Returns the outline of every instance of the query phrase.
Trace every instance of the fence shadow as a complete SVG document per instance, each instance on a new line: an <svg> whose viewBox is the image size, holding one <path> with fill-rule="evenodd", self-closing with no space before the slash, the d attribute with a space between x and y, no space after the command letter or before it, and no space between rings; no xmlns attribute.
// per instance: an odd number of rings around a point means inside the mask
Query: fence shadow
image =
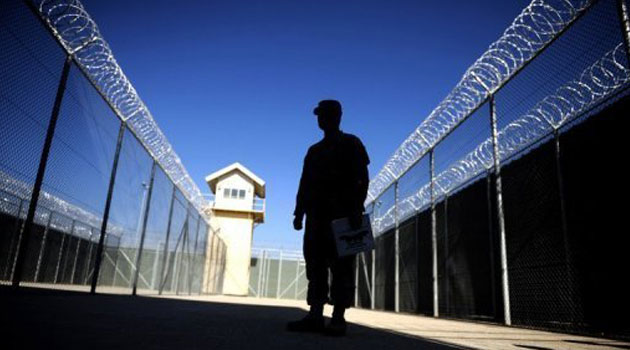
<svg viewBox="0 0 630 350"><path fill-rule="evenodd" d="M303 317L304 311L299 308L233 304L117 295L92 295L85 293L24 288L16 292L2 286L0 293L1 320L5 332L2 341L4 349L50 348L75 349L246 349L255 348L294 349L363 349L367 347L378 349L451 349L451 347L412 337L399 335L354 324L350 324L348 337L342 338L333 338L318 334L298 334L285 332L285 321Z"/></svg>

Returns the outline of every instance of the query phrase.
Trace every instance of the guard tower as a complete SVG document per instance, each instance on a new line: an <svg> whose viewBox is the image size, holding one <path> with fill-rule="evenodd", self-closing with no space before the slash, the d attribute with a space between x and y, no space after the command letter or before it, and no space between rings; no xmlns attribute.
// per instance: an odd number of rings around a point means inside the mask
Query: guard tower
<svg viewBox="0 0 630 350"><path fill-rule="evenodd" d="M227 247L226 254L226 262L223 283L223 294L244 296L248 295L249 278L250 274L251 248L254 226L264 222L265 207L264 203L265 193L265 182L238 162L230 165L209 175L205 179L214 195L214 200L210 209L212 213L215 227L219 229Z"/></svg>

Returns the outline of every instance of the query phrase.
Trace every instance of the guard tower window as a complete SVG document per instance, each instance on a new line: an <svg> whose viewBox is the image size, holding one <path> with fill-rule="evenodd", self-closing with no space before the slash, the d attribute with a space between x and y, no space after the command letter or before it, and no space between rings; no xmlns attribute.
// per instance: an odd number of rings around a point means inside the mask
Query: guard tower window
<svg viewBox="0 0 630 350"><path fill-rule="evenodd" d="M240 199L244 199L245 197L246 191L242 189L224 188L223 193L223 198Z"/></svg>

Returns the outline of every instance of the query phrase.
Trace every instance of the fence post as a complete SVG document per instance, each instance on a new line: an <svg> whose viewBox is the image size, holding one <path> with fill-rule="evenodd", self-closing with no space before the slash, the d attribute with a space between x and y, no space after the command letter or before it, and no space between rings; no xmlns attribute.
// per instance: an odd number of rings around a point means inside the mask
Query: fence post
<svg viewBox="0 0 630 350"><path fill-rule="evenodd" d="M219 253L219 242L218 233L215 231L213 231L211 250L209 270L211 271L212 283L211 288L212 286L212 293L216 293L218 287L219 281L219 274L220 272L218 255ZM207 289L210 290L210 288Z"/></svg>
<svg viewBox="0 0 630 350"><path fill-rule="evenodd" d="M358 298L359 278L359 254L355 254L355 267L354 286L355 284L354 291L354 306L358 308Z"/></svg>
<svg viewBox="0 0 630 350"><path fill-rule="evenodd" d="M371 285L370 306L373 311L375 308L375 296L376 292L375 283L375 273L376 263L375 265L376 257L376 247L373 247L375 248L371 250L371 282L370 280ZM372 206L372 212L374 212L376 208L379 204L378 200L378 196L373 203Z"/></svg>
<svg viewBox="0 0 630 350"><path fill-rule="evenodd" d="M491 288L493 315L497 318L497 307L496 282L495 259L495 249L493 217L492 194L492 173L490 169L487 172L486 190L488 218L488 226L490 249L490 270Z"/></svg>
<svg viewBox="0 0 630 350"><path fill-rule="evenodd" d="M219 261L219 237L217 236L217 232L213 231L212 245L211 249L212 249L211 253L210 264L211 264L209 268L212 273L212 293L216 293L218 289L220 272Z"/></svg>
<svg viewBox="0 0 630 350"><path fill-rule="evenodd" d="M156 168L156 164L155 160L153 160L147 196L146 201L145 209L143 215L143 220L141 232L141 236L138 253L136 257L135 270L134 276L133 283L132 295L137 295L137 284L139 276L141 259L143 251L146 231L151 202L152 192L154 181L154 177Z"/></svg>
<svg viewBox="0 0 630 350"><path fill-rule="evenodd" d="M375 249L372 249L371 253L372 257L371 262L371 292L372 290L371 297L371 309L375 309L375 296L376 292L375 283L375 269L376 265L375 262L376 258Z"/></svg>
<svg viewBox="0 0 630 350"><path fill-rule="evenodd" d="M14 271L13 267L15 266L15 258L17 258L17 246L15 253L13 250L15 245L15 241L19 238L21 231L21 226L20 221L22 210L24 200L20 198L19 204L18 206L17 215L14 227L13 232L9 246L6 262L3 273L4 279L12 280Z"/></svg>
<svg viewBox="0 0 630 350"><path fill-rule="evenodd" d="M269 253L266 249L263 252L263 259L261 267L262 276L261 279L260 296L263 297L266 295L266 286L267 276L266 274L268 266L268 262L269 256L268 258Z"/></svg>
<svg viewBox="0 0 630 350"><path fill-rule="evenodd" d="M39 251L37 264L33 282L37 282L41 268L41 264L46 246L47 237L50 226L51 220L54 213L53 211L50 211L49 217L47 221L46 226L43 233L42 240Z"/></svg>
<svg viewBox="0 0 630 350"><path fill-rule="evenodd" d="M621 24L622 31L622 35L626 50L626 57L630 64L630 17L629 17L627 5L625 0L617 0L617 5L618 13Z"/></svg>
<svg viewBox="0 0 630 350"><path fill-rule="evenodd" d="M61 280L63 283L66 279L66 275L68 266L68 261L70 257L71 245L74 235L74 228L76 228L76 223L75 225L72 231L71 231L67 241L67 248L65 252L63 260L63 264L61 272Z"/></svg>
<svg viewBox="0 0 630 350"><path fill-rule="evenodd" d="M199 230L200 222L202 219L200 215L198 215L197 224L195 232L195 242L193 246L193 249L192 254L189 254L189 273L188 277L189 289L189 295L193 294L192 293L192 290L193 278L195 270L195 265L194 265L197 259L196 260L197 249L199 237Z"/></svg>
<svg viewBox="0 0 630 350"><path fill-rule="evenodd" d="M399 312L400 298L400 265L399 226L398 208L399 190L399 182L395 180L394 187L394 208L395 230L394 255L395 253L395 283L394 306L395 312Z"/></svg>
<svg viewBox="0 0 630 350"><path fill-rule="evenodd" d="M448 193L445 193L444 200L443 225L443 246L444 244L443 253L443 282L444 280L443 289L443 298L442 302L444 306L444 312L448 317L450 310L450 300L449 296L450 292L449 281L448 260L449 256L448 227Z"/></svg>
<svg viewBox="0 0 630 350"><path fill-rule="evenodd" d="M299 281L300 262L300 258L299 258L297 259L296 260L296 270L295 289L295 295L294 299L298 299L298 291L299 285L298 287Z"/></svg>
<svg viewBox="0 0 630 350"><path fill-rule="evenodd" d="M88 241L89 246L87 254L87 258L81 284L86 284L89 277L91 261L92 256L93 244L92 238L94 233L94 228L90 226L90 233Z"/></svg>
<svg viewBox="0 0 630 350"><path fill-rule="evenodd" d="M271 262L270 258L267 258L266 266L265 271L265 283L264 288L266 296L267 298L269 294L269 278L271 266Z"/></svg>
<svg viewBox="0 0 630 350"><path fill-rule="evenodd" d="M432 248L432 272L433 294L433 313L434 317L439 317L438 296L438 270L437 247L437 229L436 214L435 191L435 175L434 152L433 148L429 151L430 159L430 170L431 214L431 226Z"/></svg>
<svg viewBox="0 0 630 350"><path fill-rule="evenodd" d="M262 281L263 277L264 261L265 250L261 250L260 254L258 258L258 273L257 288L256 292L258 297L261 297L262 291Z"/></svg>
<svg viewBox="0 0 630 350"><path fill-rule="evenodd" d="M495 172L496 200L497 205L498 225L500 240L501 273L502 279L503 300L504 308L504 320L506 325L511 325L511 314L509 288L509 280L507 260L507 250L504 213L503 205L502 186L500 157L499 150L497 125L496 108L494 95L489 95L490 111L490 117L492 136L493 156Z"/></svg>
<svg viewBox="0 0 630 350"><path fill-rule="evenodd" d="M414 254L416 266L416 270L415 275L416 281L415 285L416 291L415 300L414 298L415 306L415 312L420 314L420 275L418 263L419 255L420 254L419 249L419 212L417 209L414 213L414 244L414 250L415 254Z"/></svg>
<svg viewBox="0 0 630 350"><path fill-rule="evenodd" d="M34 218L39 196L43 182L46 168L59 115L72 61L71 56L67 56L64 63L50 119L48 125L40 159L27 214L23 227L18 237L14 269L14 273L12 277L12 284L13 288L18 288L23 274L23 268L28 246L28 237L32 234Z"/></svg>
<svg viewBox="0 0 630 350"><path fill-rule="evenodd" d="M161 242L158 242L154 253L153 266L151 277L151 289L156 289L156 282L157 276L158 262L160 258L160 253L161 249L160 248L162 244Z"/></svg>
<svg viewBox="0 0 630 350"><path fill-rule="evenodd" d="M81 241L82 241L81 238L77 237L77 245L75 250L75 254L73 264L70 280L70 284L74 284L75 275L77 262L78 262L78 257L80 249Z"/></svg>
<svg viewBox="0 0 630 350"><path fill-rule="evenodd" d="M115 181L123 138L126 125L125 121L121 121L117 140L115 153L113 161L113 164L110 176L109 185L105 206L97 250L96 255L94 272L92 277L90 293L95 294L101 266L102 262L102 258L107 227L111 205L111 201L113 193ZM116 272L114 272L114 273L116 277Z"/></svg>
<svg viewBox="0 0 630 350"><path fill-rule="evenodd" d="M560 208L560 216L563 239L565 259L567 278L569 286L568 294L572 305L575 305L576 301L576 295L574 290L575 286L575 278L573 268L573 261L569 238L568 222L566 210L566 205L564 181L561 164L561 156L560 133L558 129L554 128L555 154L555 161L557 180ZM579 322L578 317L579 313L575 307L571 311L571 322Z"/></svg>
<svg viewBox="0 0 630 350"><path fill-rule="evenodd" d="M113 271L112 286L116 286L117 284L117 279L119 274L123 276L124 279L124 277L123 273L119 271L118 265L120 254L121 249L120 244L120 239L117 243L116 251L114 259L114 266ZM111 261L111 255L106 252L104 253L109 256Z"/></svg>
<svg viewBox="0 0 630 350"><path fill-rule="evenodd" d="M176 189L174 183L172 189L172 194L170 203L169 208L169 216L167 224L167 229L164 247L164 251L163 262L161 268L159 279L159 290L158 294L162 295L165 283L164 279L166 278L164 271L168 268L166 266L168 263L168 252L169 240L171 231L171 227L173 210L174 206L175 194Z"/></svg>
<svg viewBox="0 0 630 350"><path fill-rule="evenodd" d="M278 267L277 284L276 294L276 298L279 299L280 293L281 284L282 272L283 255L283 251L281 249L280 252Z"/></svg>
<svg viewBox="0 0 630 350"><path fill-rule="evenodd" d="M61 244L60 242L60 247L56 266L55 271L54 279L53 283L56 284L58 280L59 272L61 264L61 262L63 254L63 249L66 238L67 235L71 236L74 230L75 222L74 218L71 222L70 232L67 234L63 233ZM69 248L69 243L68 245L68 250Z"/></svg>
<svg viewBox="0 0 630 350"><path fill-rule="evenodd" d="M189 224L188 209L187 207L185 212L186 218L180 236L182 240L181 248L181 252L177 252L177 247L176 245L175 260L175 265L173 271L172 287L174 282L175 293L177 295L179 295L180 277L181 270L183 269L183 257L185 252L185 248L184 248L188 241ZM179 258L179 264L177 261Z"/></svg>

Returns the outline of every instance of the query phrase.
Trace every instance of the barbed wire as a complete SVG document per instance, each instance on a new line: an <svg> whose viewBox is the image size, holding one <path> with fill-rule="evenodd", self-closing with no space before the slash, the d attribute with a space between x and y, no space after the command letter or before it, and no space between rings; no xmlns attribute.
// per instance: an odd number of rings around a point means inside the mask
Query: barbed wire
<svg viewBox="0 0 630 350"><path fill-rule="evenodd" d="M181 160L155 121L152 115L117 62L108 44L102 36L96 24L87 12L81 2L77 0L33 0L42 16L67 52L75 58L76 62L116 112L146 147L150 154L162 167L166 173L198 211L208 221L208 214L203 210L207 204L194 180L189 175Z"/></svg>
<svg viewBox="0 0 630 350"><path fill-rule="evenodd" d="M614 49L608 52L600 59L582 71L580 75L540 101L524 115L508 124L498 132L499 159L503 161L548 135L612 95L630 81L630 73L624 43L619 43ZM435 176L435 187L434 198L439 198L446 195L471 179L491 169L494 165L493 156L492 139L488 138L460 160L456 161L446 170ZM399 219L403 220L431 203L431 185L430 180L415 193L400 200L397 205ZM395 213L396 207L392 205L383 214L373 218L373 231L379 234L395 224Z"/></svg>
<svg viewBox="0 0 630 350"><path fill-rule="evenodd" d="M45 226L51 212L81 223L93 228L100 229L102 222L102 215L97 215L89 211L68 202L58 197L47 191L42 190L39 197L37 210L35 211L34 222L40 225ZM15 178L0 170L0 190L10 196L4 195L0 197L0 211L13 216L18 217L26 218L26 207L22 207L22 212L17 212L18 204L8 196L14 197L19 201L29 202L31 197L33 185L29 183ZM73 235L79 231L79 226L63 225L63 221L51 221L49 225L53 228ZM107 230L107 236L121 237L124 232L123 227L115 223L108 223Z"/></svg>
<svg viewBox="0 0 630 350"><path fill-rule="evenodd" d="M367 204L374 200L440 141L454 128L484 102L487 97L513 76L525 63L531 59L557 35L591 5L592 1L584 0L534 0L521 12L498 40L491 44L487 51L469 67L457 85L445 98L396 150L376 176L370 181Z"/></svg>

